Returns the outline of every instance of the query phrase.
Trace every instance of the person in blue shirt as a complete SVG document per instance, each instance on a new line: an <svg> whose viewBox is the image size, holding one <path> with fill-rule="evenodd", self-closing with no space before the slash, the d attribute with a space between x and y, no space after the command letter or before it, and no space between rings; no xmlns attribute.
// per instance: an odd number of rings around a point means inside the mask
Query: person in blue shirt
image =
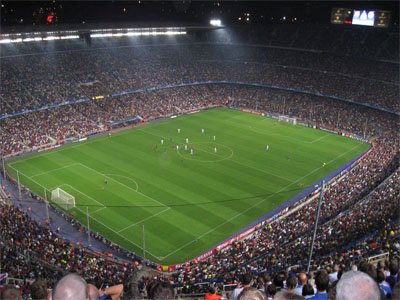
<svg viewBox="0 0 400 300"><path fill-rule="evenodd" d="M329 275L326 270L320 270L316 272L315 282L317 289L317 293L312 297L308 299L317 300L326 300L328 299L328 295L327 291L329 286Z"/></svg>

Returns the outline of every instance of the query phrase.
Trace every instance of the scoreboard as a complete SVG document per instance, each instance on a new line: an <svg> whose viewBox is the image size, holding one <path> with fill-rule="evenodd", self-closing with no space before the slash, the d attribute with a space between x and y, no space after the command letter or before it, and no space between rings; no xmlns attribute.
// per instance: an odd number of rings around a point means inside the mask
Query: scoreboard
<svg viewBox="0 0 400 300"><path fill-rule="evenodd" d="M389 25L391 15L390 11L378 10L357 9L341 8L332 8L331 15L331 24L342 24L357 25L374 27L383 28L387 28Z"/></svg>

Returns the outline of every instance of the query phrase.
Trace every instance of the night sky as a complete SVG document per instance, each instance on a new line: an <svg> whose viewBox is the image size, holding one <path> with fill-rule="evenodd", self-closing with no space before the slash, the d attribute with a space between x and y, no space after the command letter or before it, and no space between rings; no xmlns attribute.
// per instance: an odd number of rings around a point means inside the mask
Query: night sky
<svg viewBox="0 0 400 300"><path fill-rule="evenodd" d="M398 23L399 1L294 1L290 2L284 1L260 1L256 2L250 1L146 1L141 0L133 1L63 1L53 0L51 1L1 1L1 25L30 25L44 25L50 23L56 24L114 22L155 23L172 23L192 25L206 25L211 18L220 18L225 25L280 23L295 22L326 24L330 22L331 7L361 8L370 9L382 9L392 11L392 23Z"/></svg>

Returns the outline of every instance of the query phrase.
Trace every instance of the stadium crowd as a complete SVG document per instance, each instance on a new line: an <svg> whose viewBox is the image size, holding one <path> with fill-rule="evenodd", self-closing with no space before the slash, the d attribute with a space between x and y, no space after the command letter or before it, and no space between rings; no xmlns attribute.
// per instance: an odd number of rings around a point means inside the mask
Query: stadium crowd
<svg viewBox="0 0 400 300"><path fill-rule="evenodd" d="M395 260L381 260L376 268L364 262L368 257L388 252L390 257L398 257L400 249L399 204L400 195L398 116L384 111L353 103L333 99L322 95L341 97L357 102L368 103L398 112L398 71L389 63L373 62L366 68L364 62L322 53L297 53L292 50L260 49L247 46L197 45L145 47L80 51L6 58L2 60L2 75L0 116L55 104L62 105L0 120L1 151L7 155L28 151L104 131L111 123L138 115L147 121L208 107L219 106L250 109L258 113L293 116L307 124L369 139L372 147L349 172L329 184L324 195L312 266L318 272L306 274L305 267L311 239L318 199L309 197L303 202L294 204L277 218L259 227L252 235L237 241L206 258L177 266L172 275L159 275L132 280L145 267L157 267L138 258L132 263L117 261L97 254L65 239L47 225L37 223L18 207L14 205L3 195L0 204L0 224L2 229L0 242L2 270L10 276L25 279L26 283L18 290L28 296L31 279L46 278L45 288L54 288L53 297L58 294L60 278L70 271L79 274L97 287L125 285L127 300L146 296L157 300L156 291L165 292L165 298L170 297L171 285L178 294L212 293L211 287L221 289L224 285L245 286L245 292L253 293L252 286L262 289L268 299L279 299L285 291L303 295L305 288L310 295L336 291L340 300L340 280L335 290L335 283L346 270L359 270L368 274L380 287L378 291L383 299L398 296L399 262ZM185 86L110 96L114 93L156 86L209 80L223 80L265 84L311 92L318 95L228 83ZM87 286L81 279L73 277L81 282L84 293L89 293ZM85 99L82 103L68 104L71 99ZM333 69L334 62L345 71L341 73ZM105 99L89 100L98 95L105 95ZM296 46L300 39L295 38L292 46ZM237 290L231 294L238 296L241 291ZM348 273L357 277L361 273ZM289 266L297 266L286 272Z"/></svg>
<svg viewBox="0 0 400 300"><path fill-rule="evenodd" d="M289 114L306 117L310 116L306 104L312 107L317 105L324 106L314 111L311 120L327 126L339 125L338 130L351 131L357 134L366 133L376 135L371 151L339 182L327 189L322 207L322 216L320 228L317 234L316 257L324 257L320 262L314 261L316 268L324 265L333 269L334 264L341 262L347 267L367 256L385 251L397 251L394 245L398 239L398 229L392 223L399 208L398 198L400 190L396 184L399 178L396 162L398 158L396 130L397 122L389 120L388 114L368 108L361 108L357 111L365 118L351 118L353 104L342 103L335 105L335 110L328 109L334 100L301 96L287 92L286 98ZM307 202L307 206L291 207L292 213L261 228L249 238L238 242L200 262L193 262L179 267L173 277L166 279L175 286L180 293L205 292L199 283L214 282L219 285L225 283L237 284L242 273L250 271L255 274L260 274L266 270L270 272L295 264L304 264L310 237L317 199ZM15 259L10 259L6 271L25 278L35 278L55 271L45 271L43 266L51 266L50 270L57 269L59 275L50 277L56 280L66 271L82 271L86 279L95 283L106 282L111 285L123 282L128 285L127 281L137 269L137 265L116 264L74 245L31 220L13 205L2 203L2 227L9 229L2 242L4 252ZM203 107L208 99L227 99L212 103L215 105L235 105L260 111L275 113L281 112L282 96L279 92L274 98L274 91L270 90L222 86L201 86L202 90L189 97L190 101L181 108L188 109ZM375 237L353 247L353 251L337 252L341 245L347 245L383 227L386 239ZM194 87L183 87L174 92L172 99L166 106L166 112L177 113L174 108L188 92L197 92ZM163 90L150 93L152 100L159 105L170 90ZM336 119L337 109L344 113L338 124ZM30 253L30 267L26 268L26 253ZM197 103L195 99L201 95L207 95L202 100ZM374 120L376 122L364 124L364 119ZM334 253L331 257L325 259L324 254ZM153 116L158 118L161 111L156 111ZM15 227L24 229L16 233ZM147 111L153 107L147 106ZM35 261L42 262L35 265Z"/></svg>

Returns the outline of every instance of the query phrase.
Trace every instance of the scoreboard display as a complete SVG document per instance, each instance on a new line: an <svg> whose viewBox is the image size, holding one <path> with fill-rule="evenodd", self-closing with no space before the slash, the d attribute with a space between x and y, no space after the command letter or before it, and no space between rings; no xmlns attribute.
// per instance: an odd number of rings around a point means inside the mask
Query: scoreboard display
<svg viewBox="0 0 400 300"><path fill-rule="evenodd" d="M385 28L389 26L390 17L391 13L389 11L379 10L356 9L342 8L333 8L331 14L331 24L344 24L365 26Z"/></svg>

